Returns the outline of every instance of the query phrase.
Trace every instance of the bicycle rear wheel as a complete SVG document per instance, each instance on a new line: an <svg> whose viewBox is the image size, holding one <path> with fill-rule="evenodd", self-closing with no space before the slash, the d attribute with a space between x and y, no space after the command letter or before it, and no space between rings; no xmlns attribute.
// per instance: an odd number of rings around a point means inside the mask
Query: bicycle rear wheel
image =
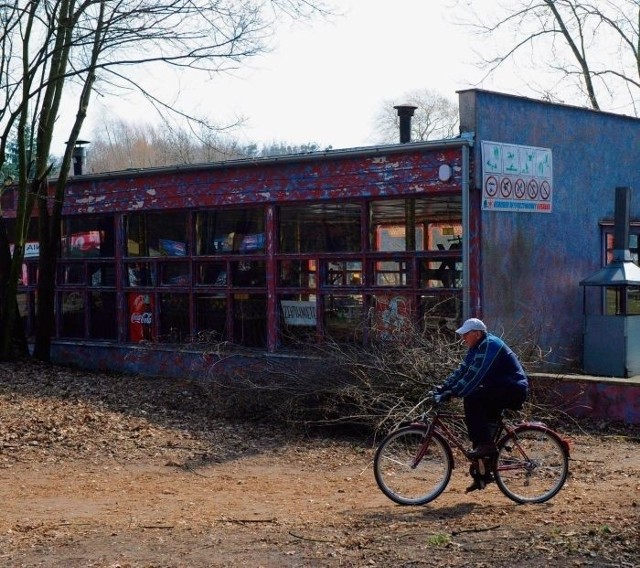
<svg viewBox="0 0 640 568"><path fill-rule="evenodd" d="M554 497L560 490L567 479L569 458L565 442L556 434L543 426L523 425L516 428L513 435L508 435L499 444L495 473L495 480L501 491L512 500L519 503L542 503Z"/></svg>
<svg viewBox="0 0 640 568"><path fill-rule="evenodd" d="M377 484L385 495L396 503L403 505L420 505L431 501L442 493L450 480L453 464L450 447L439 434L434 432L430 437L428 446L421 457L427 432L424 428L410 426L391 433L381 442L374 459L374 473Z"/></svg>

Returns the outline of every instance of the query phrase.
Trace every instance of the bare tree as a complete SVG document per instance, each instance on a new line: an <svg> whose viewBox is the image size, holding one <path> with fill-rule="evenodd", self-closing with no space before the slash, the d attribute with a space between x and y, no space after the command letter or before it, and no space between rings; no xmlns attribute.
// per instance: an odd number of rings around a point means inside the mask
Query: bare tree
<svg viewBox="0 0 640 568"><path fill-rule="evenodd" d="M190 164L226 160L244 156L242 151L233 140L216 131L197 125L193 129L165 124L162 126L132 123L119 119L101 121L100 127L95 129L91 136L91 147L88 155L86 169L87 173L99 173L134 168L143 168Z"/></svg>
<svg viewBox="0 0 640 568"><path fill-rule="evenodd" d="M36 336L33 356L48 360L53 326L55 278L65 186L72 159L73 147L78 139L93 92L109 97L126 90L138 90L163 113L172 112L208 126L205 122L144 87L143 79L166 67L181 71L194 70L211 75L239 66L245 59L260 54L268 45L269 35L281 17L308 18L315 14L328 13L322 0L250 0L240 3L227 0L18 0L7 2L0 1L0 22L3 32L0 40L0 168L4 163L9 140L16 139L18 144L17 211L13 239L0 239L0 244L13 240L13 255L0 254L0 263L10 261L8 266L0 266L1 336L0 357L10 358L12 333L17 311L16 294L29 224L37 203L40 247ZM63 99L65 105L76 105L76 118L68 134L59 177L50 189L48 180L52 166L49 153Z"/></svg>
<svg viewBox="0 0 640 568"><path fill-rule="evenodd" d="M567 88L572 88L583 97L585 104L599 110L605 105L611 109L629 109L637 116L640 93L640 0L519 0L515 2L504 3L487 17L474 13L468 24L476 31L489 39L484 46L501 46L496 49L486 48L494 54L481 56L488 76L509 63L518 68L550 71L550 82L533 90L542 90L546 98L560 100L574 94Z"/></svg>
<svg viewBox="0 0 640 568"><path fill-rule="evenodd" d="M424 89L410 92L405 94L400 101L384 100L375 119L375 129L380 143L390 143L397 142L399 137L399 119L394 106L400 104L411 104L417 107L411 123L411 139L415 141L422 141L452 137L457 134L458 124L458 109L455 103L433 90Z"/></svg>
<svg viewBox="0 0 640 568"><path fill-rule="evenodd" d="M131 168L145 168L222 161L231 159L263 157L319 151L320 145L311 142L299 145L293 145L281 141L263 145L259 148L257 143L242 145L224 132L205 128L200 124L190 129L166 124L160 127L149 124L137 124L119 120L102 120L100 127L94 130L91 136L91 147L86 164L86 173L96 173L109 172Z"/></svg>

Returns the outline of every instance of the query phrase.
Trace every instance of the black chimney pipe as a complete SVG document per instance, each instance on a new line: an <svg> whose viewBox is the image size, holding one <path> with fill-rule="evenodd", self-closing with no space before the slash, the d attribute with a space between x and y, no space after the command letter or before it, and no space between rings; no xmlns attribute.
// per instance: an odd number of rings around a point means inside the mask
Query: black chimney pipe
<svg viewBox="0 0 640 568"><path fill-rule="evenodd" d="M399 119L400 125L400 143L407 143L411 141L411 120L417 107L410 104L401 104L393 107L396 109Z"/></svg>
<svg viewBox="0 0 640 568"><path fill-rule="evenodd" d="M84 146L85 144L89 144L89 141L81 140L77 140L74 146L72 154L73 168L73 175L83 175L84 163L86 159L87 152Z"/></svg>
<svg viewBox="0 0 640 568"><path fill-rule="evenodd" d="M630 187L616 187L615 198L614 229L614 240L613 261L622 262L632 261L631 253L629 248L630 226Z"/></svg>

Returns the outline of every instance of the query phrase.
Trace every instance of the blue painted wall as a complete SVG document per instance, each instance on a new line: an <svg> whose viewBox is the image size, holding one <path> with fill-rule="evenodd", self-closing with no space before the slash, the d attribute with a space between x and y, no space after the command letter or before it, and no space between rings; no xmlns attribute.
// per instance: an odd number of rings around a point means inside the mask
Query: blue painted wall
<svg viewBox="0 0 640 568"><path fill-rule="evenodd" d="M640 119L478 90L459 92L462 131L475 131L474 164L472 192L480 193L482 188L481 141L488 141L551 148L553 161L553 210L551 214L492 211L475 211L480 217L481 247L481 311L488 324L509 336L526 335L534 338L542 348L552 350L549 361L565 368L570 365L581 366L583 343L583 289L578 283L602 267L602 243L600 221L614 219L615 186L632 186L631 220L640 220Z"/></svg>

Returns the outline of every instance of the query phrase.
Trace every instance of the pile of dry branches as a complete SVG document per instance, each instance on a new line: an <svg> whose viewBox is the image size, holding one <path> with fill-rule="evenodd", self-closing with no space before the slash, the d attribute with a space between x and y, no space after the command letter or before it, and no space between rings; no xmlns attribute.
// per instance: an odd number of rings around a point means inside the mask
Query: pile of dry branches
<svg viewBox="0 0 640 568"><path fill-rule="evenodd" d="M467 349L447 326L437 326L424 329L405 325L391 336L371 337L368 344L336 342L328 338L324 343L300 345L294 354L271 356L265 363L235 370L232 374L214 376L209 393L218 411L227 416L237 418L253 418L297 425L353 426L376 432L384 431L423 411L425 395L444 381L448 374L460 364ZM527 369L534 369L543 357L533 340L527 338L510 345L524 362ZM458 399L451 404L460 404Z"/></svg>

